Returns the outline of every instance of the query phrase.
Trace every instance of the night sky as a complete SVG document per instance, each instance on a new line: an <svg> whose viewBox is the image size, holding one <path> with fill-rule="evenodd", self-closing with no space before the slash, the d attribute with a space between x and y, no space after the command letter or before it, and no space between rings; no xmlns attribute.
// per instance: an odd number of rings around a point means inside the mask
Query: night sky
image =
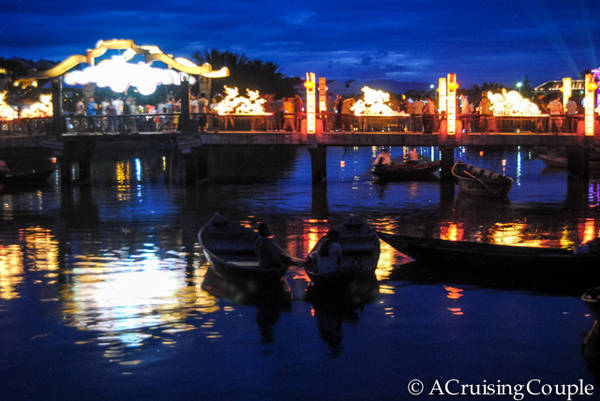
<svg viewBox="0 0 600 401"><path fill-rule="evenodd" d="M600 37L600 5L597 0L422 1L298 1L238 0L207 2L180 0L176 2L147 0L139 1L108 0L92 4L81 0L48 2L26 0L9 2L2 0L0 31L0 56L60 61L72 54L84 54L86 48L93 48L98 39L128 38L141 45L153 44L176 56L190 57L194 52L212 48L231 51L278 64L285 75L302 76L307 70L332 79L391 79L402 81L436 82L438 77L454 71L463 85L492 81L510 85L528 75L532 85L566 76L579 77L582 70L599 67L600 51L592 39Z"/></svg>

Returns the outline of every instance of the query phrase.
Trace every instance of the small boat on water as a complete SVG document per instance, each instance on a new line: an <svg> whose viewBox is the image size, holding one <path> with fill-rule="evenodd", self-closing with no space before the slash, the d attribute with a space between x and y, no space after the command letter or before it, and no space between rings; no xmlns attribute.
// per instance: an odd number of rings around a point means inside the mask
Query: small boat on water
<svg viewBox="0 0 600 401"><path fill-rule="evenodd" d="M433 174L439 170L441 161L424 162L394 162L390 165L379 164L374 166L371 171L380 181L407 181L430 180L437 178Z"/></svg>
<svg viewBox="0 0 600 401"><path fill-rule="evenodd" d="M374 279L374 275L380 255L380 243L376 232L360 218L352 216L335 229L340 233L337 241L340 245L342 254L340 265L335 271L327 273L319 273L316 256L327 241L327 235L321 238L310 253L305 263L305 271L314 284L322 286L337 286L353 281Z"/></svg>
<svg viewBox="0 0 600 401"><path fill-rule="evenodd" d="M568 165L568 162L566 150L552 149L548 149L544 148L537 151L536 153L536 157L544 162L548 168L555 169L566 169ZM596 170L600 169L600 151L596 150L591 150L589 156L588 163L590 170Z"/></svg>
<svg viewBox="0 0 600 401"><path fill-rule="evenodd" d="M584 302L590 311L595 320L600 321L600 287L596 287L587 290L581 297L582 301Z"/></svg>
<svg viewBox="0 0 600 401"><path fill-rule="evenodd" d="M259 234L254 230L242 226L237 222L232 221L217 213L201 228L198 237L204 254L216 274L226 278L251 278L257 280L278 282L290 266L260 266L259 256L256 250L256 242Z"/></svg>
<svg viewBox="0 0 600 401"><path fill-rule="evenodd" d="M545 274L563 274L565 279L572 275L580 274L584 277L596 281L600 284L600 254L593 252L575 252L571 250L559 248L544 248L502 245L464 241L453 241L440 239L422 238L383 233L378 233L381 239L396 249L414 259L419 263L439 265L443 268L479 269L483 268L522 273L527 272Z"/></svg>
<svg viewBox="0 0 600 401"><path fill-rule="evenodd" d="M22 187L42 185L46 183L55 170L53 167L35 168L27 167L15 168L14 166L8 167L5 161L0 160L0 184L1 184L7 187Z"/></svg>
<svg viewBox="0 0 600 401"><path fill-rule="evenodd" d="M514 181L512 178L493 172L493 171L477 167L463 162L459 160L452 166L452 175L456 178L460 191L469 195L489 197L503 198L507 196L511 188Z"/></svg>
<svg viewBox="0 0 600 401"><path fill-rule="evenodd" d="M1 183L8 187L23 187L41 185L45 184L52 175L54 173L54 169L47 170L37 170L27 171L13 172L9 172L2 176L0 176L0 183Z"/></svg>

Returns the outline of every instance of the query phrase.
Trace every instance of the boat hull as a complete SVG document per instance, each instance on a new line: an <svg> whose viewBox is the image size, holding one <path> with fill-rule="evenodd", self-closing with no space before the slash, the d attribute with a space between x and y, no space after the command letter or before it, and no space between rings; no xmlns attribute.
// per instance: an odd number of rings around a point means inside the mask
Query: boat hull
<svg viewBox="0 0 600 401"><path fill-rule="evenodd" d="M386 181L407 181L430 180L435 179L434 173L438 171L440 167L440 161L436 161L432 162L411 164L409 163L394 163L390 166L376 165L372 170L372 174L378 177L379 180Z"/></svg>
<svg viewBox="0 0 600 401"><path fill-rule="evenodd" d="M320 286L337 287L344 288L350 283L354 281L361 281L370 280L374 275L380 255L380 243L376 232L365 223L353 217L337 228L340 235L339 242L342 249L342 257L340 269L327 273L319 273L316 261L316 256L327 237L322 237L311 251L305 263L305 270L312 282Z"/></svg>
<svg viewBox="0 0 600 401"><path fill-rule="evenodd" d="M268 282L276 282L280 280L288 269L289 265L268 267L260 266L258 255L256 251L256 241L258 234L253 230L243 227L237 223L229 220L216 213L202 228L198 234L198 238L211 269L218 275L227 279L250 279Z"/></svg>
<svg viewBox="0 0 600 401"><path fill-rule="evenodd" d="M500 269L504 271L515 271L520 273L527 271L546 274L559 272L573 274L582 274L586 277L596 281L600 278L600 257L592 255L576 255L568 250L556 248L537 248L499 245L460 241L452 241L437 239L427 239L379 233L380 238L396 249L421 263L440 264L444 267L462 268L491 269Z"/></svg>

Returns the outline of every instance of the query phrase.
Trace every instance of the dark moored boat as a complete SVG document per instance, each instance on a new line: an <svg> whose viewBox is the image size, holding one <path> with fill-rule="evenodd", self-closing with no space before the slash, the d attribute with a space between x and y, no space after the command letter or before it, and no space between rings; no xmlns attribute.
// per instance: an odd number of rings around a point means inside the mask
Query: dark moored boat
<svg viewBox="0 0 600 401"><path fill-rule="evenodd" d="M541 149L536 153L536 157L543 161L548 168L555 169L566 169L568 165L566 150L545 149ZM588 161L589 169L596 170L600 169L600 151L594 149L590 151Z"/></svg>
<svg viewBox="0 0 600 401"><path fill-rule="evenodd" d="M203 226L198 235L199 241L206 257L215 273L226 278L249 278L262 281L279 281L289 266L261 267L255 244L259 234L255 231L242 226L238 223L230 220L217 213Z"/></svg>
<svg viewBox="0 0 600 401"><path fill-rule="evenodd" d="M514 181L512 178L491 171L467 164L459 160L452 168L452 175L456 178L460 191L470 195L490 197L503 198L507 196L511 188Z"/></svg>
<svg viewBox="0 0 600 401"><path fill-rule="evenodd" d="M581 296L582 301L586 304L591 313L596 320L600 321L600 287L596 287L588 290Z"/></svg>
<svg viewBox="0 0 600 401"><path fill-rule="evenodd" d="M570 250L559 248L544 248L498 245L485 243L420 238L398 235L379 233L380 238L398 250L419 262L434 265L439 265L443 268L463 268L492 269L497 268L507 271L539 273L547 275L561 273L565 274L565 278L578 274L594 280L600 279L600 255L596 253L585 253L578 254ZM556 279L560 279L560 275Z"/></svg>
<svg viewBox="0 0 600 401"><path fill-rule="evenodd" d="M328 273L318 273L315 256L326 241L326 236L321 238L310 253L305 264L305 269L312 282L318 285L336 285L352 281L369 280L374 278L374 274L378 261L380 253L380 246L379 239L376 232L368 225L363 221L355 216L352 216L340 226L335 228L339 233L339 237L338 241L341 245L342 253L341 265L338 270Z"/></svg>
<svg viewBox="0 0 600 401"><path fill-rule="evenodd" d="M399 163L395 162L390 165L385 165L379 164L373 167L371 171L379 179L383 181L405 181L430 180L435 178L434 173L438 171L440 167L440 161L431 161L433 162Z"/></svg>
<svg viewBox="0 0 600 401"><path fill-rule="evenodd" d="M45 184L54 172L54 169L34 170L22 171L10 171L0 176L0 183L1 183L8 187L21 187L41 185Z"/></svg>

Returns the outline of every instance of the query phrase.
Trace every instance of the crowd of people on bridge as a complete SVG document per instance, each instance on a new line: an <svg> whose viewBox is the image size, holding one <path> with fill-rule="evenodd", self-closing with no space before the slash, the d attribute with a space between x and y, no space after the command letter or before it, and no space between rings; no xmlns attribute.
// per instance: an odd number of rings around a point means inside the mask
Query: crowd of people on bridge
<svg viewBox="0 0 600 401"><path fill-rule="evenodd" d="M68 114L68 129L107 132L120 132L159 131L174 132L180 129L182 100L170 95L164 102L154 105L138 105L134 97L117 97L97 100L93 97L77 101L74 112ZM318 114L325 132L379 131L414 132L430 133L438 132L445 117L445 112L439 112L433 96L416 96L412 98L402 95L401 100L392 95L388 104L397 115L391 116L355 116L351 108L356 102L355 97L328 93L326 100L327 112ZM514 119L507 117L500 119L494 116L487 94L483 91L475 103L464 93L457 96L456 110L461 132L526 131L549 132L574 132L583 110L580 99L575 96L570 99L563 109L562 96L554 96L549 100L541 93L535 100L544 118ZM217 106L223 98L218 94L209 99L205 93L190 96L189 109L190 119L199 132L255 128L276 132L300 132L305 115L304 100L298 93L293 97L276 98L273 94L264 95L264 113L247 115L233 113L220 115L217 111Z"/></svg>

